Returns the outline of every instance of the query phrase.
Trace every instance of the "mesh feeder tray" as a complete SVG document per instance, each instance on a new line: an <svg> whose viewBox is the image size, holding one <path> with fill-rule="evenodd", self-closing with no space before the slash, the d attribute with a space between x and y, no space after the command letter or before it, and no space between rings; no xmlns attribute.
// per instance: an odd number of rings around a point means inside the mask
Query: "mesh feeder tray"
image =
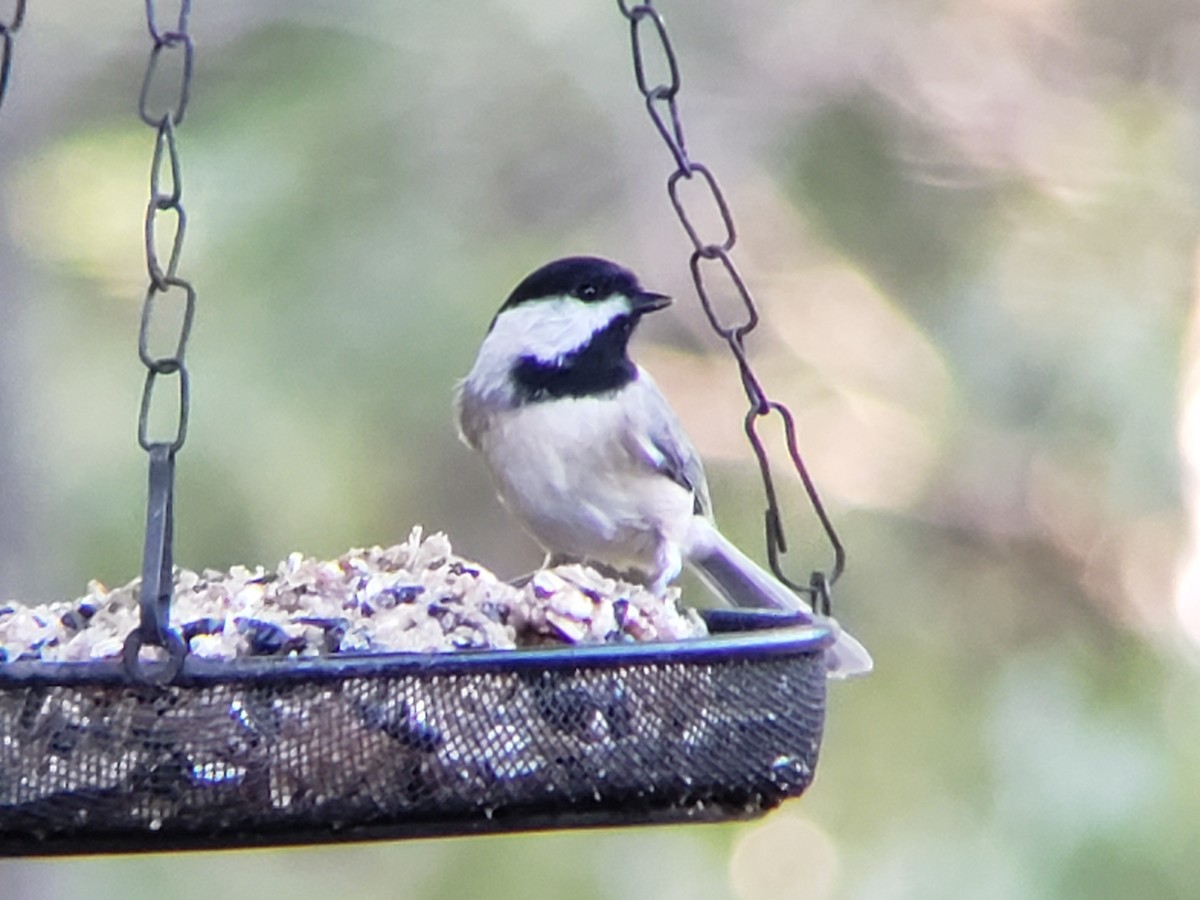
<svg viewBox="0 0 1200 900"><path fill-rule="evenodd" d="M438 653L402 652L212 659L189 652L175 631L164 629L159 661L146 663L146 633L167 619L161 602L141 602L141 624L131 632L122 657L76 662L21 660L0 665L0 854L44 855L238 847L485 833L552 828L716 821L753 817L804 791L812 779L822 734L826 687L824 651L835 639L830 627L772 611L714 611L705 615L709 636L673 641Z"/></svg>

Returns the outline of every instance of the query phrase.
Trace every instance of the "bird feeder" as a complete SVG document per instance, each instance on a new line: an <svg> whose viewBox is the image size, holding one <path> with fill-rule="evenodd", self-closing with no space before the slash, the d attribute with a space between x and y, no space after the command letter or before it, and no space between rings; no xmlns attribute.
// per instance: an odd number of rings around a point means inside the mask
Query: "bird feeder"
<svg viewBox="0 0 1200 900"><path fill-rule="evenodd" d="M145 551L135 622L112 658L75 661L17 658L0 662L0 855L42 855L257 846L600 826L723 821L757 816L807 789L817 764L826 704L826 654L837 628L823 617L763 610L709 611L705 636L656 642L460 650L444 653L354 651L215 659L193 653L194 637L170 625L178 573L172 558L174 467L187 430L188 385L184 356L196 292L177 271L185 221L175 131L183 119L191 83L193 47L186 0L170 28L157 21L154 0L145 2L152 49L140 100L141 117L156 132L146 230L149 286L138 349L147 372L138 435L151 463ZM669 180L670 196L696 249L691 266L703 308L736 357L751 405L745 424L767 486L769 555L775 572L784 542L768 459L755 433L756 422L775 413L783 417L792 459L836 552L832 571L800 586L819 613L828 613L828 587L842 570L843 553L799 456L790 413L764 395L741 344L758 317L730 255L735 239L730 211L710 171L687 156L676 101L678 69L662 18L651 4L619 5L631 31L638 88L678 167ZM711 190L727 233L715 242L701 239L674 192L679 180L698 176ZM721 323L710 305L704 264L714 263L731 278L749 316L742 324ZM174 102L162 112L149 108L159 61L178 53L182 77ZM146 426L156 390L177 392L179 415L173 436L154 440ZM148 323L172 297L182 306L177 340L163 353L152 348ZM668 84L647 84L642 56L648 34L667 56ZM20 12L0 30L0 102L8 83ZM169 260L156 253L158 215L176 213Z"/></svg>

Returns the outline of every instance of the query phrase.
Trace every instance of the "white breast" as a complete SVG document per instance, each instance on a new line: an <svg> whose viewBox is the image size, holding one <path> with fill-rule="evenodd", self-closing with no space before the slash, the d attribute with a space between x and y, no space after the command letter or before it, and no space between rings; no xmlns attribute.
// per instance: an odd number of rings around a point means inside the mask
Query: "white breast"
<svg viewBox="0 0 1200 900"><path fill-rule="evenodd" d="M474 428L473 442L485 457L504 502L539 542L551 552L601 561L622 568L635 567L657 575L662 541L681 542L691 519L693 500L691 493L654 469L644 456L631 451L639 443L631 438L628 405L611 398L586 397L534 403L488 415L483 428ZM646 390L646 385L635 380L623 392Z"/></svg>

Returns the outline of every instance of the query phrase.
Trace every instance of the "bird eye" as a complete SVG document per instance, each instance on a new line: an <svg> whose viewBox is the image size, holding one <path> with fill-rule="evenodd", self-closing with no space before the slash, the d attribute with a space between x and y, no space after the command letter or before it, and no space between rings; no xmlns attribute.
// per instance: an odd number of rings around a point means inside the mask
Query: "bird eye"
<svg viewBox="0 0 1200 900"><path fill-rule="evenodd" d="M586 300L591 300L596 298L598 291L595 285L591 284L585 284L580 286L577 292L577 296L581 299Z"/></svg>

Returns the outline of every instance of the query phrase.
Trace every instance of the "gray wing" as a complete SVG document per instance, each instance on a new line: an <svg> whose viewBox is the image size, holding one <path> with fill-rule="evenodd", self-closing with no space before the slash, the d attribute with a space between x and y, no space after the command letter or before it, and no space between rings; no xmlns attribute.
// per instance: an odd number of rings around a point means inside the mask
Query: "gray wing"
<svg viewBox="0 0 1200 900"><path fill-rule="evenodd" d="M481 433L485 426L486 413L480 400L465 379L455 386L453 402L458 436L461 441L472 449L479 450Z"/></svg>
<svg viewBox="0 0 1200 900"><path fill-rule="evenodd" d="M695 513L709 518L712 513L711 503L707 482L700 458L674 412L649 375L639 368L639 378L631 386L638 394L637 403L630 406L637 411L628 434L631 445L629 449L640 459L692 493Z"/></svg>

